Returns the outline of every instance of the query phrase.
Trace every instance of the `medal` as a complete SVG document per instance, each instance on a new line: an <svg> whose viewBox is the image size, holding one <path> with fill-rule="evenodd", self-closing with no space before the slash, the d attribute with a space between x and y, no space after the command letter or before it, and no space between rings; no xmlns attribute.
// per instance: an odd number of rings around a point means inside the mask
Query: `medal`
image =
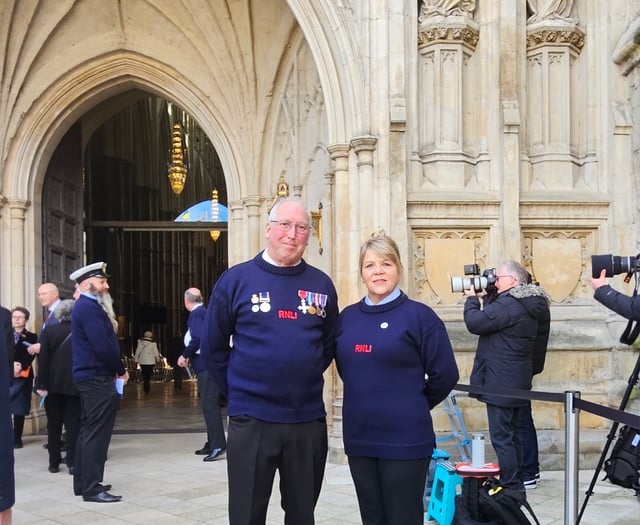
<svg viewBox="0 0 640 525"><path fill-rule="evenodd" d="M326 310L325 308L328 300L328 296L325 294L318 294L318 302L319 306L318 315L324 318L326 318Z"/></svg>
<svg viewBox="0 0 640 525"><path fill-rule="evenodd" d="M259 310L265 313L270 311L271 307L270 302L270 292L260 292L259 295Z"/></svg>
<svg viewBox="0 0 640 525"><path fill-rule="evenodd" d="M308 310L307 303L306 305L306 300L307 292L303 290L298 290L298 296L300 299L300 304L297 308L304 314L306 314Z"/></svg>
<svg viewBox="0 0 640 525"><path fill-rule="evenodd" d="M314 305L314 301L313 299L315 294L312 292L307 292L307 302L309 303L308 310L311 315L313 315L316 313L316 309Z"/></svg>

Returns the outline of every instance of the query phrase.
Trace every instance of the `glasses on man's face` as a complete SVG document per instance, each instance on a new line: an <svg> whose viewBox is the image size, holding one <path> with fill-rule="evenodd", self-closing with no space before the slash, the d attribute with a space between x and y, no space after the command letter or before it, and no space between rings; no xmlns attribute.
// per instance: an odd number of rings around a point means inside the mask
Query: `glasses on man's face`
<svg viewBox="0 0 640 525"><path fill-rule="evenodd" d="M290 221L286 220L273 220L269 223L275 223L281 231L287 232L291 230L293 225L297 234L305 234L309 232L309 225L302 223L294 223Z"/></svg>

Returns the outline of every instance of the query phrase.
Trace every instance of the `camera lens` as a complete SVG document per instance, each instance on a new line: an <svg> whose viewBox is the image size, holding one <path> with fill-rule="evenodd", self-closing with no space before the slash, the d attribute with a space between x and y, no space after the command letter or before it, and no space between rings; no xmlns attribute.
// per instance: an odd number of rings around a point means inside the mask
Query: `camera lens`
<svg viewBox="0 0 640 525"><path fill-rule="evenodd" d="M626 273L632 273L638 270L638 266L639 262L637 257L629 256L617 256L610 254L604 255L595 255L591 256L592 264L592 275L594 278L598 278L602 270L606 270L605 277L612 277L615 275Z"/></svg>
<svg viewBox="0 0 640 525"><path fill-rule="evenodd" d="M483 276L475 276L471 278L455 277L451 277L451 288L454 293L458 292L462 292L471 288L472 285L476 292L486 289L488 282L487 278Z"/></svg>

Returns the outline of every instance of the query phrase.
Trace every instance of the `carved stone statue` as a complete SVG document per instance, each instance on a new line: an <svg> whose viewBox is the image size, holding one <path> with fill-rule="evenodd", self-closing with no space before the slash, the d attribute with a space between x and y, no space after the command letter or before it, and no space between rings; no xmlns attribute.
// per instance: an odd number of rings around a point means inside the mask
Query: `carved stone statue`
<svg viewBox="0 0 640 525"><path fill-rule="evenodd" d="M428 17L438 15L442 16L457 15L465 15L470 18L472 18L476 7L476 0L422 0L420 15L419 19L421 20Z"/></svg>
<svg viewBox="0 0 640 525"><path fill-rule="evenodd" d="M564 20L570 22L575 23L575 20L571 19L570 15L573 5L573 0L527 0L530 11L534 14L528 19L528 23L538 22L545 20Z"/></svg>

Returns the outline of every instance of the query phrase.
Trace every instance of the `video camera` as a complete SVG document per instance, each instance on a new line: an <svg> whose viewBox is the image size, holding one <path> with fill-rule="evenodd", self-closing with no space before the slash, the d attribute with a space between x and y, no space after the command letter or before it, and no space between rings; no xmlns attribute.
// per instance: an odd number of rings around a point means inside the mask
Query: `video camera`
<svg viewBox="0 0 640 525"><path fill-rule="evenodd" d="M482 272L480 271L479 264L472 264L464 265L464 275L473 277L451 277L451 286L452 292L463 292L473 287L476 292L485 291L489 293L496 289L495 284L497 281L496 268L487 269Z"/></svg>
<svg viewBox="0 0 640 525"><path fill-rule="evenodd" d="M606 277L612 277L615 275L626 273L625 282L629 281L632 274L640 270L640 254L636 256L615 256L611 254L604 255L591 255L592 273L593 278L598 278L602 270L606 270Z"/></svg>

